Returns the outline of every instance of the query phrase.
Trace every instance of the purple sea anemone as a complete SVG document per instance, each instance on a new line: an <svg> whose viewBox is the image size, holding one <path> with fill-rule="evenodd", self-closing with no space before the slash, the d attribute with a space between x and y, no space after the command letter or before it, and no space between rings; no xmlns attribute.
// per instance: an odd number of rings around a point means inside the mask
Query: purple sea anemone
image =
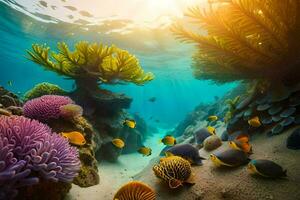
<svg viewBox="0 0 300 200"><path fill-rule="evenodd" d="M48 180L56 181L71 182L78 174L80 167L79 155L77 149L69 145L67 140L55 133L52 133L51 129L46 125L34 120L19 116L0 116L0 200L15 196L17 188L38 183L40 178Z"/></svg>
<svg viewBox="0 0 300 200"><path fill-rule="evenodd" d="M45 95L28 101L24 104L23 108L25 116L30 118L40 120L38 121L46 122L50 119L58 119L61 115L60 107L69 104L74 104L73 100L68 97L64 96L54 95Z"/></svg>

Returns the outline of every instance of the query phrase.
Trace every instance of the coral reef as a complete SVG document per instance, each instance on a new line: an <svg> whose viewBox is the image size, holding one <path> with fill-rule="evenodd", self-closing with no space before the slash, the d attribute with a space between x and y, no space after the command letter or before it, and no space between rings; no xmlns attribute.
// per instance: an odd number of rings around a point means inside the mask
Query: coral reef
<svg viewBox="0 0 300 200"><path fill-rule="evenodd" d="M46 69L75 80L76 89L68 94L75 102L83 108L83 114L92 124L99 135L96 137L98 142L97 149L99 149L98 154L99 159L106 159L115 161L122 151L114 147L111 143L112 139L116 137L129 140L125 150L127 152L132 152L131 143L135 147L141 144L142 136L141 132L137 130L131 130L123 128L123 122L126 117L131 118L123 109L129 108L132 101L132 99L122 94L116 94L99 87L99 84L133 83L138 85L142 85L152 80L154 77L152 73L145 73L139 63L138 59L133 55L126 51L114 46L108 46L100 44L84 42L80 42L75 45L75 50L71 52L65 43L58 43L59 53L49 52L49 48L43 45L34 44L31 51L28 51L29 59Z"/></svg>
<svg viewBox="0 0 300 200"><path fill-rule="evenodd" d="M57 85L46 82L42 82L44 83L40 83L34 86L35 87L25 93L24 97L25 101L26 101L43 96L44 95L65 95L68 93L65 91Z"/></svg>
<svg viewBox="0 0 300 200"><path fill-rule="evenodd" d="M188 30L179 24L175 25L172 30L178 38L184 41L193 43L197 45L197 51L193 58L194 62L193 67L195 77L202 79L210 79L219 82L223 82L239 80L245 80L262 79L277 83L281 81L286 82L296 82L300 80L300 77L298 72L300 51L299 45L300 23L300 13L299 15L300 2L289 0L285 1L267 0L215 0L210 2L212 6L202 11L200 7L191 7L186 14L193 21L196 26ZM195 28L205 29L204 33L198 33L192 30Z"/></svg>
<svg viewBox="0 0 300 200"><path fill-rule="evenodd" d="M60 107L68 104L72 104L74 103L72 99L66 96L52 95L46 95L30 100L25 103L23 107L25 116L30 118L40 120L38 121L46 122L51 119L57 119L61 116L61 112Z"/></svg>
<svg viewBox="0 0 300 200"><path fill-rule="evenodd" d="M18 96L9 91L4 88L0 86L0 107L3 108L7 108L12 106L17 107L18 107L22 106L22 102L18 99Z"/></svg>
<svg viewBox="0 0 300 200"><path fill-rule="evenodd" d="M48 126L37 121L20 116L0 116L0 145L3 145L0 149L1 162L0 163L0 183L1 187L0 192L0 198L13 198L16 194L18 188L28 186L39 183L40 180L47 180L49 181L70 183L78 174L80 167L79 155L77 149L68 144L67 140L52 132Z"/></svg>

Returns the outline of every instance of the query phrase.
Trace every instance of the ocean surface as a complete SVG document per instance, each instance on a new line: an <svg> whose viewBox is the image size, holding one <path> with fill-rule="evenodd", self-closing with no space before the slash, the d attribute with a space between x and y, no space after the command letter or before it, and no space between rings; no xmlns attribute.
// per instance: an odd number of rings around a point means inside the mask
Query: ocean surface
<svg viewBox="0 0 300 200"><path fill-rule="evenodd" d="M26 50L30 49L33 43L49 44L54 50L57 42L65 41L71 47L77 42L83 40L108 44L114 44L131 52L136 55L145 71L152 71L155 75L155 79L143 86L138 86L133 84L119 85L101 85L101 87L125 94L133 99L129 112L138 113L150 124L164 128L172 128L200 103L208 103L223 95L236 86L236 83L221 85L217 85L208 81L196 80L193 76L190 66L192 62L191 58L194 51L194 46L182 44L175 40L169 28L175 15L180 16L187 5L182 3L184 1L175 1L180 9L173 13L163 13L163 4L152 5L155 1L147 7L155 9L146 12L151 13L160 9L161 13L153 16L149 14L149 18L142 19L143 11L131 6L132 1L113 1L83 1L49 1L21 0L17 1L7 0L0 0L0 7L0 71L0 84L21 96L36 84L43 82L54 83L67 90L72 90L73 81L46 70L27 59ZM141 8L144 6L143 1L135 1ZM156 97L156 102L149 102L150 97ZM89 13L103 13L97 17ZM85 13L80 11L84 8L89 10ZM101 8L103 12L97 12L97 7ZM91 6L92 2L97 3L95 7ZM102 8L104 4L107 8ZM194 3L198 1L190 1Z"/></svg>

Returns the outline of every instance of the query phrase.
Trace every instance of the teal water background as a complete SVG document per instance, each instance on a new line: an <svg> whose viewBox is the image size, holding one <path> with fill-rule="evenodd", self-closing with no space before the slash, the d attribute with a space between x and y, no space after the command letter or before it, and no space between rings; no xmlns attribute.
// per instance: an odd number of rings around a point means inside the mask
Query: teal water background
<svg viewBox="0 0 300 200"><path fill-rule="evenodd" d="M158 126L168 128L173 127L200 103L207 103L212 102L215 98L223 95L233 88L236 84L217 85L209 81L201 81L194 78L190 67L193 48L182 49L184 56L180 59L174 59L170 53L158 48L153 50L155 54L142 53L129 44L125 45L117 40L111 39L107 41L105 37L101 37L92 31L79 31L79 27L74 24L68 24L58 21L54 23L44 22L18 11L10 5L18 5L14 2L9 5L0 0L0 84L12 91L21 94L23 94L37 83L44 82L54 83L67 90L71 90L73 86L73 81L57 75L53 72L47 71L37 65L26 59L26 49L30 49L32 43L45 43L55 48L56 42L65 41L71 46L81 40L85 40L93 42L103 42L109 44L113 43L122 48L130 48L130 52L137 55L143 68L154 73L156 78L151 82L143 86L138 86L131 84L124 85L102 86L116 92L121 92L133 98L133 102L129 111L133 113L137 112L149 122ZM70 36L66 30L74 32L78 31L76 35ZM152 97L156 97L157 101L153 102L147 100ZM12 86L7 85L8 81L12 81ZM159 119L159 123L154 121Z"/></svg>

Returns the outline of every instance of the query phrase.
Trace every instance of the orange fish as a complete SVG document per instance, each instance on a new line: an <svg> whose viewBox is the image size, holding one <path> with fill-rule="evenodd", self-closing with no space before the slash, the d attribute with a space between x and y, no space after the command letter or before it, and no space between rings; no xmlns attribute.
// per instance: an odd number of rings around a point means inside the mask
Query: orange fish
<svg viewBox="0 0 300 200"><path fill-rule="evenodd" d="M238 136L235 139L235 140L229 142L229 146L234 149L240 150L246 152L244 153L252 154L252 147L249 143L249 135L247 134L242 134Z"/></svg>
<svg viewBox="0 0 300 200"><path fill-rule="evenodd" d="M116 145L116 147L121 149L122 148L125 146L125 142L121 139L117 138L115 139L113 139L112 142L115 147Z"/></svg>
<svg viewBox="0 0 300 200"><path fill-rule="evenodd" d="M80 146L85 145L86 143L85 136L84 138L83 134L77 131L73 131L69 132L61 132L60 135L68 139L69 143Z"/></svg>

